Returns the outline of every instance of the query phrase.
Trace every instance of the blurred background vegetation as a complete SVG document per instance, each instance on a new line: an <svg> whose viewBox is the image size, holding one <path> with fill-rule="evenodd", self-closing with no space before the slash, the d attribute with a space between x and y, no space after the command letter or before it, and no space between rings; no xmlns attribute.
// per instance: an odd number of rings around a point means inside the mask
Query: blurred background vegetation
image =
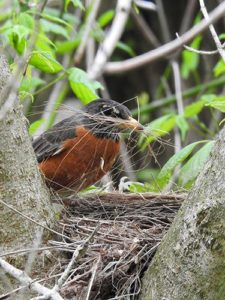
<svg viewBox="0 0 225 300"><path fill-rule="evenodd" d="M109 62L122 62L153 50L177 38L176 33L183 34L203 19L198 0L185 1L181 0L132 1L68 0L31 1L21 0L4 1L0 0L0 21L1 47L7 55L12 71L19 70L21 57L27 53L26 66L17 78L20 82L19 96L24 112L30 123L30 133L33 137L37 136L56 122L72 114L76 109L99 97L110 98L126 105L131 109L134 117L139 119L146 127L145 133L141 135L127 134L121 150L121 156L111 175L115 183L121 190L140 191L154 191L185 190L190 188L201 168L208 158L214 139L222 125L225 109L224 85L225 81L225 65L218 53L211 55L199 54L181 47L171 54L137 68L124 72L122 63L121 70L110 72ZM193 48L210 51L216 49L214 42L208 30L193 38L189 46ZM108 43L112 53L108 53L104 63L97 73L93 72L98 64L97 56L104 56L101 46ZM222 18L214 24L222 43L225 37L225 22ZM222 1L209 1L204 2L209 12L215 9ZM107 38L116 33L115 27L121 33L110 46ZM127 18L124 23L116 18Z"/></svg>

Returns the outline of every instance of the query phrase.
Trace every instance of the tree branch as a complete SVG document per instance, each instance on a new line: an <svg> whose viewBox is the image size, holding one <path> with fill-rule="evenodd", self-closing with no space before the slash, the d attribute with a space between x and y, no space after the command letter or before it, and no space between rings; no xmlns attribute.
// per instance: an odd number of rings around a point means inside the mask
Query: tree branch
<svg viewBox="0 0 225 300"><path fill-rule="evenodd" d="M107 61L111 55L116 46L116 44L120 38L124 30L130 9L132 0L118 0L116 10L116 14L109 32L106 36L106 37L102 44L99 48L93 63L92 69L88 70L89 78L94 79L100 76Z"/></svg>
<svg viewBox="0 0 225 300"><path fill-rule="evenodd" d="M210 21L209 29L210 31L217 48L219 53L221 56L224 62L225 62L225 52L218 36L214 27ZM209 21L209 16L205 5L204 0L199 0L200 5L203 16L204 16L205 20Z"/></svg>
<svg viewBox="0 0 225 300"><path fill-rule="evenodd" d="M6 272L16 279L22 284L25 285L33 291L37 292L37 293L45 296L45 299L59 300L63 300L63 299L59 294L57 291L49 289L40 284L41 283L36 282L26 274L26 273L19 269L13 266L4 260L0 258L0 267Z"/></svg>
<svg viewBox="0 0 225 300"><path fill-rule="evenodd" d="M93 2L92 0L93 6L87 20L85 27L84 33L83 33L81 42L75 54L74 59L75 64L80 63L82 57L91 31L93 27L93 24L95 20L101 1L102 0L94 0Z"/></svg>
<svg viewBox="0 0 225 300"><path fill-rule="evenodd" d="M126 72L140 67L146 64L154 62L169 54L173 53L179 49L185 44L189 42L197 35L207 29L210 24L215 22L225 14L225 2L223 2L215 8L209 15L209 18L203 20L181 36L180 39L176 39L158 48L130 59L118 62L110 62L105 65L104 72L108 74L114 74Z"/></svg>

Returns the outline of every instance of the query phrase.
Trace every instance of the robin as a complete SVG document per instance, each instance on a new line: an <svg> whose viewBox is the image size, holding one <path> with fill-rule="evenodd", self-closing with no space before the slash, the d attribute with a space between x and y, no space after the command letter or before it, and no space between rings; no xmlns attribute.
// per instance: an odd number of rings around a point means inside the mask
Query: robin
<svg viewBox="0 0 225 300"><path fill-rule="evenodd" d="M142 125L137 121L131 117L131 113L127 107L113 100L98 99L85 106L83 111L78 112L72 116L56 124L33 141L33 146L41 172L44 174L47 185L57 191L70 188L79 191L95 183L103 177L112 167L119 153L120 147L120 138L119 133L124 129L129 128L136 131L143 130Z"/></svg>

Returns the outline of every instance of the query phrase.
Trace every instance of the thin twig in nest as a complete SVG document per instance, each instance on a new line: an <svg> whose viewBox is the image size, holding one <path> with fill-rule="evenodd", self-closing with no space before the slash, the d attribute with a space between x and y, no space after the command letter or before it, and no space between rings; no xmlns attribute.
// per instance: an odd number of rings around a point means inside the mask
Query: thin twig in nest
<svg viewBox="0 0 225 300"><path fill-rule="evenodd" d="M99 295L104 299L136 299L141 289L141 278L143 273L149 264L161 240L174 218L185 196L180 194L154 194L152 193L140 194L107 193L98 195L92 194L81 197L81 196L63 200L66 205L66 211L63 215L63 219L59 222L57 230L63 232L63 236L69 236L71 240L57 241L51 241L51 245L63 245L65 242L69 250L68 255L86 240L89 235L95 229L97 224L99 224L98 230L89 244L84 256L79 259L79 265L74 266L70 271L70 275L61 288L61 292L65 299L94 299ZM62 272L62 265L60 269L56 269L55 272ZM68 268L65 264L64 269Z"/></svg>

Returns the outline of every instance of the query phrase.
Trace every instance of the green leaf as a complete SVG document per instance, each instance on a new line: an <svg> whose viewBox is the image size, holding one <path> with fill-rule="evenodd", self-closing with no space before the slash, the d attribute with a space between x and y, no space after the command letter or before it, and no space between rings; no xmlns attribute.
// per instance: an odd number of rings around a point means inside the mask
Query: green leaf
<svg viewBox="0 0 225 300"><path fill-rule="evenodd" d="M144 150L151 142L155 140L159 137L167 135L174 127L176 120L176 119L175 115L170 114L159 118L153 121L147 125L145 131L145 135L142 135L140 139L139 143L141 146L141 150ZM148 135L146 138L146 134Z"/></svg>
<svg viewBox="0 0 225 300"><path fill-rule="evenodd" d="M186 118L190 118L195 116L199 114L202 110L204 106L204 102L206 101L200 100L198 101L193 103L185 107L184 112L184 117Z"/></svg>
<svg viewBox="0 0 225 300"><path fill-rule="evenodd" d="M123 51L127 53L131 56L133 56L131 57L135 56L135 52L133 50L128 44L121 42L117 42L116 47Z"/></svg>
<svg viewBox="0 0 225 300"><path fill-rule="evenodd" d="M32 93L25 91L19 91L19 98L21 102L22 102L29 99L29 97L32 103L34 99L34 98Z"/></svg>
<svg viewBox="0 0 225 300"><path fill-rule="evenodd" d="M96 92L97 89L103 89L103 87L99 82L90 80L88 77L87 73L82 70L78 68L71 68L68 70L69 76L69 82L72 89L76 96L81 100L83 104L86 104L99 97Z"/></svg>
<svg viewBox="0 0 225 300"><path fill-rule="evenodd" d="M135 182L131 182L128 188L130 192L135 193L139 193L146 192L146 187L143 183Z"/></svg>
<svg viewBox="0 0 225 300"><path fill-rule="evenodd" d="M79 0L65 0L65 4L64 8L66 12L68 8L68 6L70 3L73 4L74 7L77 7L81 9L81 10L85 10L85 9L81 1Z"/></svg>
<svg viewBox="0 0 225 300"><path fill-rule="evenodd" d="M189 128L189 125L186 120L184 116L182 115L180 115L176 117L176 123L181 132L181 138L183 142L186 136L186 134Z"/></svg>
<svg viewBox="0 0 225 300"><path fill-rule="evenodd" d="M223 33L219 35L219 37L222 41L223 40L225 39L225 33Z"/></svg>
<svg viewBox="0 0 225 300"><path fill-rule="evenodd" d="M2 9L0 16L0 20L1 24L8 19L11 18L13 12L12 11L12 10L3 11Z"/></svg>
<svg viewBox="0 0 225 300"><path fill-rule="evenodd" d="M19 91L30 92L41 85L45 83L45 81L37 77L34 77L30 78L25 78L23 79L19 89Z"/></svg>
<svg viewBox="0 0 225 300"><path fill-rule="evenodd" d="M164 187L168 182L175 168L189 156L197 145L206 141L199 141L191 144L190 144L182 149L177 153L171 157L163 167L160 172L156 179L157 183L160 188Z"/></svg>
<svg viewBox="0 0 225 300"><path fill-rule="evenodd" d="M42 29L46 32L53 32L55 34L60 35L66 38L67 39L69 39L69 36L67 30L62 26L58 24L56 24L50 21L46 20L41 20Z"/></svg>
<svg viewBox="0 0 225 300"><path fill-rule="evenodd" d="M224 113L225 113L225 96L215 96L213 100L214 101L210 101L212 102L206 104L206 106L209 106L217 109Z"/></svg>
<svg viewBox="0 0 225 300"><path fill-rule="evenodd" d="M51 53L51 54L54 58L54 50L56 49L56 45L45 35L47 34L40 33L39 34L36 41L35 46L36 46L36 50L43 51L43 52L47 52Z"/></svg>
<svg viewBox="0 0 225 300"><path fill-rule="evenodd" d="M62 70L63 70L63 66L56 60L52 57L51 53L42 51L33 51L30 58L29 63L42 71L46 73L50 73L52 74L57 73Z"/></svg>
<svg viewBox="0 0 225 300"><path fill-rule="evenodd" d="M33 136L40 126L44 123L44 119L42 119L44 118L40 119L32 123L29 128L29 134Z"/></svg>
<svg viewBox="0 0 225 300"><path fill-rule="evenodd" d="M151 181L155 180L155 179L159 173L159 169L154 169L147 168L140 170L137 172L137 176L138 180L142 181L143 182L148 181L146 182L151 182Z"/></svg>
<svg viewBox="0 0 225 300"><path fill-rule="evenodd" d="M59 11L58 10L50 9L49 8L45 10L47 12L48 10L48 13L42 13L41 16L43 18L54 23L57 23L65 26L71 29L73 29L73 26L71 24L60 17L56 16L59 15ZM30 13L34 14L33 10L32 12L31 10ZM73 15L73 19L77 19L74 17Z"/></svg>
<svg viewBox="0 0 225 300"><path fill-rule="evenodd" d="M7 30L6 29L6 34L12 47L14 47L20 55L21 54L24 52L24 51L26 47L27 39L30 32L30 30L26 27L22 25L15 25Z"/></svg>
<svg viewBox="0 0 225 300"><path fill-rule="evenodd" d="M183 186L183 187L190 188L193 182L196 178L206 162L208 158L213 146L215 142L214 141L210 141L204 145L201 149L194 154L182 168L180 171L179 178L179 184Z"/></svg>
<svg viewBox="0 0 225 300"><path fill-rule="evenodd" d="M195 69L197 68L199 61L199 54L193 52L188 50L184 50L182 53L182 61L181 72L182 78L187 79L189 76L191 71L197 70ZM203 36L197 36L193 41L190 46L190 47L195 49L199 49L201 43L202 37Z"/></svg>
<svg viewBox="0 0 225 300"><path fill-rule="evenodd" d="M217 97L217 95L213 94L206 94L202 96L201 99L204 103L206 105L210 103L216 99Z"/></svg>
<svg viewBox="0 0 225 300"><path fill-rule="evenodd" d="M99 26L102 28L103 28L110 23L113 18L115 14L115 11L113 10L109 10L107 11L100 16L97 21Z"/></svg>
<svg viewBox="0 0 225 300"><path fill-rule="evenodd" d="M56 46L57 48L56 52L60 54L63 54L68 53L72 51L77 48L78 45L80 44L81 38L82 37L78 36L73 40L72 41L58 42Z"/></svg>
<svg viewBox="0 0 225 300"><path fill-rule="evenodd" d="M19 14L18 19L18 23L31 30L35 29L34 28L34 18L29 15L28 13L23 12Z"/></svg>
<svg viewBox="0 0 225 300"><path fill-rule="evenodd" d="M215 66L213 70L215 76L217 77L224 73L225 71L225 64L223 60L221 58Z"/></svg>

